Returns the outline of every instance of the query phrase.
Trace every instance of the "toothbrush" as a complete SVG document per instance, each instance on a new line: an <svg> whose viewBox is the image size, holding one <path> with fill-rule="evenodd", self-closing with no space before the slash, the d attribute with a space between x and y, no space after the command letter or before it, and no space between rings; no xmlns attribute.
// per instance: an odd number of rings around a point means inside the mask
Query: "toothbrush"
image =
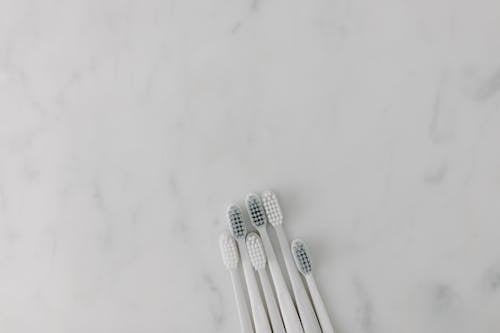
<svg viewBox="0 0 500 333"><path fill-rule="evenodd" d="M238 316L239 314L241 333L254 333L244 291L241 282L240 276L238 273L238 266L239 258L238 249L235 240L228 232L225 232L219 236L219 243L223 262L226 268L230 273L237 306Z"/></svg>
<svg viewBox="0 0 500 333"><path fill-rule="evenodd" d="M285 333L285 331L278 306L276 302L271 284L266 269L266 255L260 238L256 233L252 232L247 235L246 240L247 247L251 263L255 270L258 272L267 306L268 313L270 318L273 333Z"/></svg>
<svg viewBox="0 0 500 333"><path fill-rule="evenodd" d="M267 231L267 218L260 197L256 194L249 194L246 199L246 203L252 225L257 229L261 237L265 252L267 255L267 260L276 292L279 305L281 309L281 313L286 330L287 333L302 333L304 332L298 315L278 262Z"/></svg>
<svg viewBox="0 0 500 333"><path fill-rule="evenodd" d="M275 228L281 250L289 276L299 314L305 333L321 333L321 329L314 310L306 290L304 286L299 273L296 268L291 254L287 237L283 228L283 216L277 199L274 193L267 191L262 194L263 204L270 224Z"/></svg>
<svg viewBox="0 0 500 333"><path fill-rule="evenodd" d="M309 289L316 311L323 333L334 333L334 329L330 320L323 301L318 290L315 280L312 273L312 264L310 252L304 242L298 239L292 240L291 248L297 268L304 276L308 285Z"/></svg>
<svg viewBox="0 0 500 333"><path fill-rule="evenodd" d="M264 304L263 304L255 275L251 266L245 242L245 238L247 231L243 218L241 209L235 205L230 205L227 210L227 214L230 230L233 236L237 241L239 249L250 301L254 323L255 331L257 333L270 333L271 329Z"/></svg>

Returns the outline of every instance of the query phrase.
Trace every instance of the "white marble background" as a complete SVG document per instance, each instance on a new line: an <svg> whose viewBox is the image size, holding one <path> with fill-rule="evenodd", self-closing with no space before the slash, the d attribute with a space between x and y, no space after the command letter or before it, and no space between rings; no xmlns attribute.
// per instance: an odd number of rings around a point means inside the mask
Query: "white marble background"
<svg viewBox="0 0 500 333"><path fill-rule="evenodd" d="M217 236L225 226L224 212L227 202L245 197L246 192L272 188L280 194L290 236L301 236L313 250L317 278L338 333L500 332L500 2L496 0L381 0L216 0L124 1L0 0L0 333L236 332L238 328L230 280L219 259Z"/></svg>

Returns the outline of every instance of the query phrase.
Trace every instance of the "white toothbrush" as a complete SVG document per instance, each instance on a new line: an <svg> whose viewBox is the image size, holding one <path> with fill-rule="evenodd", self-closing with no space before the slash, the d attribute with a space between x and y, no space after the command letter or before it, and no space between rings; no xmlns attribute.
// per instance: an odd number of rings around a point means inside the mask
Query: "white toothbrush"
<svg viewBox="0 0 500 333"><path fill-rule="evenodd" d="M262 287L267 306L268 313L270 318L273 333L285 333L285 331L278 306L276 302L271 284L265 268L266 266L266 255L260 238L257 234L252 232L247 235L246 240L247 247L249 254L250 260L254 269L258 272Z"/></svg>
<svg viewBox="0 0 500 333"><path fill-rule="evenodd" d="M260 197L256 194L249 194L246 199L246 203L250 218L253 225L258 231L261 237L265 252L267 255L267 260L276 292L283 320L287 333L304 333L303 329L296 309L282 273L269 237L267 230L267 218Z"/></svg>
<svg viewBox="0 0 500 333"><path fill-rule="evenodd" d="M245 237L247 232L241 210L237 205L230 205L227 210L227 214L230 230L233 236L237 241L239 249L249 296L256 333L270 333L271 329L267 315L266 310L261 298L259 289L255 275L250 263L245 242Z"/></svg>
<svg viewBox="0 0 500 333"><path fill-rule="evenodd" d="M220 235L219 242L222 259L225 266L230 273L237 306L238 316L239 314L241 333L250 333L254 332L253 329L244 291L241 282L240 276L238 273L238 266L239 258L238 249L235 240L228 232L225 232Z"/></svg>
<svg viewBox="0 0 500 333"><path fill-rule="evenodd" d="M262 199L269 223L275 228L281 250L289 276L294 294L296 303L303 328L305 333L321 333L321 329L314 310L306 290L304 286L299 273L296 268L290 251L289 242L283 228L283 216L277 199L274 193L267 191L262 194Z"/></svg>
<svg viewBox="0 0 500 333"><path fill-rule="evenodd" d="M312 272L312 264L310 252L304 242L298 239L292 240L291 248L297 268L304 276L308 285L309 289L323 333L334 333L334 330L325 306L319 292L314 278Z"/></svg>

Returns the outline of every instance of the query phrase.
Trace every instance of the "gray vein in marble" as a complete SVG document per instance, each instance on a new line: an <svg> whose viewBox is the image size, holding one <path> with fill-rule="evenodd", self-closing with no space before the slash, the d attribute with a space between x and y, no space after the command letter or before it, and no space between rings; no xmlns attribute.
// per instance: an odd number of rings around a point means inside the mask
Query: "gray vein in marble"
<svg viewBox="0 0 500 333"><path fill-rule="evenodd" d="M176 0L171 0L169 3L169 13L172 17L174 15L176 11L176 7L177 3ZM157 13L159 12L158 10Z"/></svg>
<svg viewBox="0 0 500 333"><path fill-rule="evenodd" d="M431 184L438 184L442 183L445 179L448 172L448 164L446 163L442 163L437 169L427 174L424 179L425 182Z"/></svg>
<svg viewBox="0 0 500 333"><path fill-rule="evenodd" d="M473 145L471 146L470 153L470 167L469 167L464 180L464 185L469 185L476 173L477 164L476 161L478 152L480 147L483 142L484 137L487 132L487 126L494 123L492 120L497 113L495 107L493 109L486 113L484 115L480 123L479 129Z"/></svg>
<svg viewBox="0 0 500 333"><path fill-rule="evenodd" d="M186 241L189 239L189 229L187 225L187 220L181 216L175 217L175 221L172 230L175 234L181 235Z"/></svg>
<svg viewBox="0 0 500 333"><path fill-rule="evenodd" d="M1 220L0 218L0 223L2 224L3 234L4 238L2 239L5 241L10 242L16 239L17 235L15 231L9 222L10 221L6 218L2 218ZM4 216L7 214L8 204L8 199L7 201L8 196L6 195L4 187L0 185L0 211Z"/></svg>
<svg viewBox="0 0 500 333"><path fill-rule="evenodd" d="M102 190L101 186L100 181L96 179L93 183L92 195L92 199L94 203L96 208L101 214L103 216L101 220L103 230L99 233L98 237L100 245L104 249L108 249L112 247L113 237L113 228L111 222L107 205Z"/></svg>
<svg viewBox="0 0 500 333"><path fill-rule="evenodd" d="M140 206L136 206L138 207L135 207L131 215L131 224L134 225L138 224L140 219L141 210Z"/></svg>
<svg viewBox="0 0 500 333"><path fill-rule="evenodd" d="M387 165L385 175L385 185L386 191L389 191L391 187L394 173L394 154L395 150L394 148L394 144L391 144L389 152L387 161Z"/></svg>
<svg viewBox="0 0 500 333"><path fill-rule="evenodd" d="M176 198L179 199L180 199L180 193L178 185L177 178L173 175L171 175L168 179L168 183L171 195Z"/></svg>
<svg viewBox="0 0 500 333"><path fill-rule="evenodd" d="M4 187L0 184L0 207L4 214L6 212L7 206L7 196L6 196Z"/></svg>
<svg viewBox="0 0 500 333"><path fill-rule="evenodd" d="M148 73L147 74L143 85L142 86L140 96L140 101L145 102L149 101L151 97L152 92L159 75L161 73L160 69L161 69L161 58L160 56L150 68Z"/></svg>
<svg viewBox="0 0 500 333"><path fill-rule="evenodd" d="M363 331L368 333L375 331L373 320L373 305L371 300L367 292L365 287L359 278L353 278L353 284L354 288L358 297L357 316L359 324Z"/></svg>
<svg viewBox="0 0 500 333"><path fill-rule="evenodd" d="M500 288L500 265L494 265L491 267L485 272L484 277L484 285L487 292L495 292L499 290Z"/></svg>
<svg viewBox="0 0 500 333"><path fill-rule="evenodd" d="M443 89L445 81L445 74L444 70L439 79L437 86L436 92L432 109L432 117L430 122L429 131L429 136L434 143L436 143L439 141L440 137L439 129L441 112L442 112L442 107Z"/></svg>
<svg viewBox="0 0 500 333"><path fill-rule="evenodd" d="M185 239L183 240L188 240L190 235L188 226L188 222L185 217L183 207L183 198L179 188L177 178L173 175L171 175L168 180L168 187L172 198L177 204L177 212L176 216L173 221L172 229L174 233L179 234Z"/></svg>
<svg viewBox="0 0 500 333"><path fill-rule="evenodd" d="M67 102L67 96L68 92L72 91L73 88L81 84L83 77L82 71L78 70L74 70L70 75L67 80L59 89L54 98L56 102L61 108L59 108L63 111L68 111ZM90 68L85 69L86 71L91 72L93 67L88 67Z"/></svg>
<svg viewBox="0 0 500 333"><path fill-rule="evenodd" d="M32 183L36 181L39 177L40 170L31 162L29 161L24 161L23 165L22 166L22 172L24 176L28 183Z"/></svg>
<svg viewBox="0 0 500 333"><path fill-rule="evenodd" d="M97 208L102 212L106 211L106 205L103 196L101 188L99 181L95 180L93 186L92 199L93 199L95 203Z"/></svg>
<svg viewBox="0 0 500 333"><path fill-rule="evenodd" d="M260 3L259 0L251 0L251 9L254 11L258 9Z"/></svg>
<svg viewBox="0 0 500 333"><path fill-rule="evenodd" d="M11 152L16 153L24 152L25 151L32 147L33 144L43 130L43 126L38 126L31 129L27 130L13 140L10 140L9 148Z"/></svg>
<svg viewBox="0 0 500 333"><path fill-rule="evenodd" d="M450 42L454 41L456 33L456 6L450 5L449 12L449 42Z"/></svg>
<svg viewBox="0 0 500 333"><path fill-rule="evenodd" d="M30 84L30 80L27 76L24 70L18 70L17 73L17 77L19 81L20 85L25 96L27 101L29 101L35 111L39 111L37 112L42 115L46 115L47 114L47 110L37 98Z"/></svg>
<svg viewBox="0 0 500 333"><path fill-rule="evenodd" d="M231 34L236 34L242 27L245 21L256 12L257 12L260 7L260 0L250 0L250 4L249 11L246 13L245 18L243 18L234 23L230 31Z"/></svg>
<svg viewBox="0 0 500 333"><path fill-rule="evenodd" d="M485 100L493 96L499 92L500 90L500 69L494 73L487 79L482 82L479 87L476 94L476 98L479 100Z"/></svg>
<svg viewBox="0 0 500 333"><path fill-rule="evenodd" d="M224 313L225 315L225 309L224 305L223 298L220 288L215 284L213 280L207 273L203 274L203 279L204 283L208 290L212 295L211 299L215 300L216 304L212 304L209 306L213 322L216 328L220 328L225 320Z"/></svg>
<svg viewBox="0 0 500 333"><path fill-rule="evenodd" d="M240 21L236 23L235 23L232 28L231 30L231 34L234 34L238 32L242 25L241 21Z"/></svg>
<svg viewBox="0 0 500 333"><path fill-rule="evenodd" d="M434 314L438 315L449 310L456 302L458 296L454 290L448 285L442 283L438 283L431 288L431 297L430 301L431 301L430 308Z"/></svg>

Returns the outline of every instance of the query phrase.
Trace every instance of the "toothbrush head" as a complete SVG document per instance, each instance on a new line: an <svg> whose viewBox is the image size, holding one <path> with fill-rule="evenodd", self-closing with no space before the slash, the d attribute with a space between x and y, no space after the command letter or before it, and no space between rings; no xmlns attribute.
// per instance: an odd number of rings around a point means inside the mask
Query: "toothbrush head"
<svg viewBox="0 0 500 333"><path fill-rule="evenodd" d="M242 213L241 209L235 205L230 205L227 210L227 216L229 224L230 231L234 238L239 239L243 239L247 232Z"/></svg>
<svg viewBox="0 0 500 333"><path fill-rule="evenodd" d="M239 254L237 246L235 241L233 237L226 231L220 235L219 240L219 244L223 262L225 266L228 270L232 270L236 269L239 261Z"/></svg>
<svg viewBox="0 0 500 333"><path fill-rule="evenodd" d="M298 239L293 240L291 245L291 249L297 268L303 275L309 275L312 271L312 265L310 252L305 243Z"/></svg>
<svg viewBox="0 0 500 333"><path fill-rule="evenodd" d="M250 218L251 223L257 228L264 226L265 227L267 220L266 214L260 197L256 194L252 193L246 197L246 203Z"/></svg>
<svg viewBox="0 0 500 333"><path fill-rule="evenodd" d="M257 271L265 269L266 261L266 255L260 238L257 233L252 232L247 235L246 239L246 243L251 263L255 270Z"/></svg>
<svg viewBox="0 0 500 333"><path fill-rule="evenodd" d="M267 192L262 193L262 200L268 220L271 225L275 226L279 225L283 223L283 215L276 196L273 192L269 191L265 191Z"/></svg>

